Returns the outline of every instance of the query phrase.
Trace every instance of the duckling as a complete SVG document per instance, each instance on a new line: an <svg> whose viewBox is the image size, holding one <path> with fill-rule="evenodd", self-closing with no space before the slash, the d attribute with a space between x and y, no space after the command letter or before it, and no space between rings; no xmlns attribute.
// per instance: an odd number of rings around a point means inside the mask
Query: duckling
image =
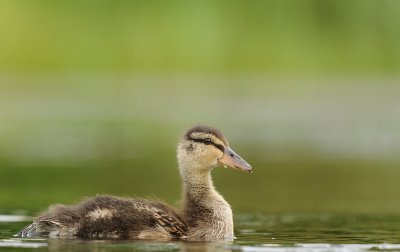
<svg viewBox="0 0 400 252"><path fill-rule="evenodd" d="M211 177L211 170L216 166L220 165L252 173L252 167L229 147L228 141L218 129L205 126L195 126L186 132L178 144L177 155L179 170L183 185L183 208L177 210L165 203L144 199L134 199L103 195L90 198L78 204L69 206L61 205L54 205L34 219L33 223L22 229L16 236L21 237L74 237L94 239L153 239L218 240L234 240L232 211L230 206L220 194L215 190Z"/></svg>

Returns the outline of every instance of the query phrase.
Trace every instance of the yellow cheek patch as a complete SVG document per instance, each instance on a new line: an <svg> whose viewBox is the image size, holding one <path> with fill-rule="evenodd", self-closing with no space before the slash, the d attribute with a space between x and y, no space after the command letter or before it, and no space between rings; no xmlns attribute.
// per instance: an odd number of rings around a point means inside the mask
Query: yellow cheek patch
<svg viewBox="0 0 400 252"><path fill-rule="evenodd" d="M214 136L212 136L211 140L212 138L212 140L215 144L225 146L225 143L218 138Z"/></svg>

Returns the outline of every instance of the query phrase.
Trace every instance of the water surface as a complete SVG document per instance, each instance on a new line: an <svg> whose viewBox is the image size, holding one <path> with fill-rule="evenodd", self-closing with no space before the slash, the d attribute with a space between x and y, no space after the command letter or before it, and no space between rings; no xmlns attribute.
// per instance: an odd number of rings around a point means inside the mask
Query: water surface
<svg viewBox="0 0 400 252"><path fill-rule="evenodd" d="M238 214L235 219L235 233L237 238L232 242L198 242L176 241L125 241L66 239L21 239L11 236L28 223L22 216L4 215L0 219L0 250L15 251L24 251L28 248L34 251L69 251L73 252L84 251L202 251L298 251L347 251L351 252L358 251L400 251L400 216L390 215L342 215L310 214L287 214L273 215L251 214Z"/></svg>

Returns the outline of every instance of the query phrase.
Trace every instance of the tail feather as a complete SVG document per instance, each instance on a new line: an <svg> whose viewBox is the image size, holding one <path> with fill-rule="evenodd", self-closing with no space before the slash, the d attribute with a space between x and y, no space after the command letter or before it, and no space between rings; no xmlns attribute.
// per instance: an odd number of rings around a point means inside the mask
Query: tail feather
<svg viewBox="0 0 400 252"><path fill-rule="evenodd" d="M33 226L31 223L30 225L26 226L22 229L16 234L13 236L16 237L23 238L28 236L28 233L32 232Z"/></svg>
<svg viewBox="0 0 400 252"><path fill-rule="evenodd" d="M62 227L61 227L60 223L59 223L52 221L51 222L47 221L41 221L39 222L34 222L31 224L25 227L15 235L13 236L16 237L24 238L43 237L49 237L53 233L55 237L59 231Z"/></svg>

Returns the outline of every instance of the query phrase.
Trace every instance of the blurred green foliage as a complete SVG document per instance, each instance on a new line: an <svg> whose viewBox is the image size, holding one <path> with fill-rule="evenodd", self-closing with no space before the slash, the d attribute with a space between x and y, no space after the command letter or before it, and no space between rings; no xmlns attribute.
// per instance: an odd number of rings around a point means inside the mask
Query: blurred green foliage
<svg viewBox="0 0 400 252"><path fill-rule="evenodd" d="M368 72L387 73L396 72L400 65L400 14L400 2L395 0L315 0L221 1L93 1L2 0L0 4L0 70L6 71L112 71L200 73L263 72L273 73L304 72L328 73L332 72L357 73Z"/></svg>
<svg viewBox="0 0 400 252"><path fill-rule="evenodd" d="M400 142L399 127L400 89L398 77L400 62L400 0L334 0L196 1L115 1L93 0L82 1L18 0L1 0L0 5L0 211L15 209L37 210L51 203L71 203L83 197L101 193L138 196L153 195L174 203L179 199L180 185L175 158L176 141L183 131L194 124L201 123L219 127L225 132L233 148L253 165L255 171L252 176L228 170L215 169L216 186L237 211L286 212L398 212L400 208L399 160Z"/></svg>
<svg viewBox="0 0 400 252"><path fill-rule="evenodd" d="M0 95L0 178L0 211L15 209L37 210L53 203L72 203L84 197L103 193L129 196L156 197L178 205L181 188L175 155L177 141L186 129L197 123L213 125L223 130L233 149L254 166L254 173L250 175L229 169L218 168L213 172L216 187L232 205L236 212L314 212L393 213L400 209L399 159L400 143L398 112L400 107L399 90L396 79L360 80L296 80L287 82L277 79L243 77L221 78L144 77L121 75L56 75L7 75L0 79L5 84Z"/></svg>

